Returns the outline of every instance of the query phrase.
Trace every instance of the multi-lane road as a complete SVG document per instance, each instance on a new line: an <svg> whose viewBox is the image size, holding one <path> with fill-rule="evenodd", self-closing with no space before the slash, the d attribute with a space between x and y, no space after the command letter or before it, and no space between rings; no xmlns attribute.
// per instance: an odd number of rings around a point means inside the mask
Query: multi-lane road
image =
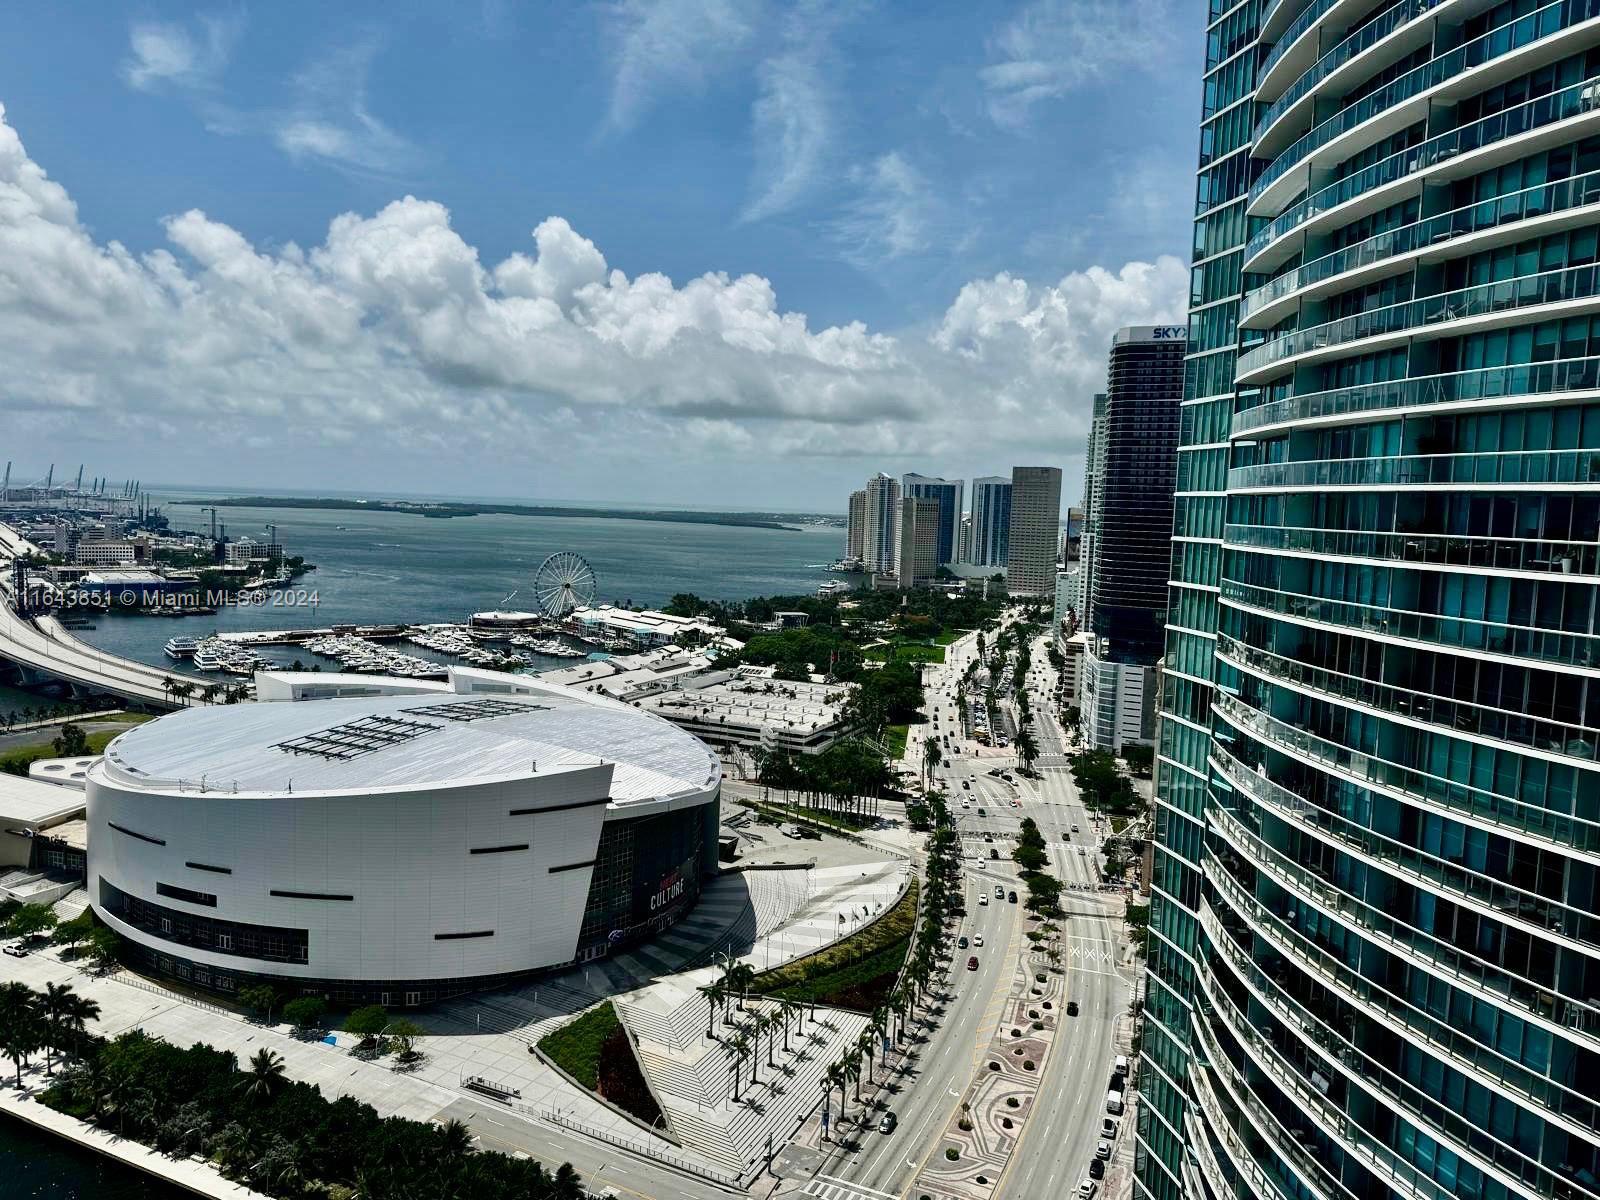
<svg viewBox="0 0 1600 1200"><path fill-rule="evenodd" d="M945 761L936 772L936 784L948 794L966 855L964 878L966 912L958 931L976 945L954 951L949 999L892 1105L900 1122L892 1134L865 1132L852 1152L835 1149L820 1169L830 1185L814 1193L844 1200L874 1200L902 1194L935 1150L996 1033L1025 948L1023 906L992 897L995 885L1026 895L1010 857L1024 817L1034 818L1046 840L1053 873L1064 882L1060 945L1067 974L1067 998L1079 1004L1045 1063L1039 1102L996 1189L998 1196L1022 1198L1068 1194L1086 1174L1099 1139L1114 1055L1113 1033L1131 995L1132 978L1119 968L1123 938L1118 904L1094 888L1097 834L1065 767L1044 767L1037 781L1014 775L1014 759L965 739L958 704L950 699L975 652L975 638L968 637L948 648L946 664L929 668L924 679L930 721L917 732L950 736ZM1052 716L1055 680L1041 645L1035 649L1030 677L1037 737L1044 755L1060 756L1066 747ZM979 958L978 971L966 971L968 955ZM1015 783L990 773L1004 768Z"/></svg>

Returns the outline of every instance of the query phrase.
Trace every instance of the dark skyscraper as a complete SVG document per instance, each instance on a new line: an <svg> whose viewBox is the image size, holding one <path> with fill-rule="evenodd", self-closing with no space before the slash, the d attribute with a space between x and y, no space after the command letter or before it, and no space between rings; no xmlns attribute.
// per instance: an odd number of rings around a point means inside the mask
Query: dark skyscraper
<svg viewBox="0 0 1600 1200"><path fill-rule="evenodd" d="M1177 445L1181 409L1186 331L1180 327L1125 327L1114 336L1109 361L1103 437L1094 469L1098 472L1095 555L1092 571L1092 628L1101 661L1152 665L1161 655L1167 600Z"/></svg>

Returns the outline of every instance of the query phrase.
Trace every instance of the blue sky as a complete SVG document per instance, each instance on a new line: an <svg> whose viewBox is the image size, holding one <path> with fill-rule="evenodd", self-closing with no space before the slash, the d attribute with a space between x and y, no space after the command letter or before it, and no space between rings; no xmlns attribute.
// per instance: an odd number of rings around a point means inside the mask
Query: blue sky
<svg viewBox="0 0 1600 1200"><path fill-rule="evenodd" d="M0 399L20 435L19 461L86 459L111 475L309 487L336 470L343 486L646 501L840 507L842 488L876 470L987 474L1024 460L1074 466L1112 328L1180 317L1189 221L1203 17L1200 4L1064 0L984 5L673 0L588 4L101 5L0 8L0 251L0 347L23 360Z"/></svg>

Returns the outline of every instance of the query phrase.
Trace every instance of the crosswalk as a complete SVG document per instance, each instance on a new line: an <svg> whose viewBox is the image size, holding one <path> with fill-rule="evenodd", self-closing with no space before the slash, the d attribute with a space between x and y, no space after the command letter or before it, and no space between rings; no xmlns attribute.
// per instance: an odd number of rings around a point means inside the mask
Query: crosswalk
<svg viewBox="0 0 1600 1200"><path fill-rule="evenodd" d="M832 1176L820 1173L808 1182L804 1190L805 1195L827 1200L899 1200L898 1195L877 1190Z"/></svg>

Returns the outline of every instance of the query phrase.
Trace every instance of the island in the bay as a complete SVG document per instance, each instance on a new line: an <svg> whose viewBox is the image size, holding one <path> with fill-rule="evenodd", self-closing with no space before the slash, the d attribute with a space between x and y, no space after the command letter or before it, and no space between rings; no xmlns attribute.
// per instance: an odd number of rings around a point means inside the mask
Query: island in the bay
<svg viewBox="0 0 1600 1200"><path fill-rule="evenodd" d="M253 507L396 512L435 518L449 518L493 514L534 517L600 518L721 525L796 531L800 527L794 523L840 525L840 517L824 514L740 513L687 510L648 510L499 503L311 497L239 496L204 501L219 507Z"/></svg>

